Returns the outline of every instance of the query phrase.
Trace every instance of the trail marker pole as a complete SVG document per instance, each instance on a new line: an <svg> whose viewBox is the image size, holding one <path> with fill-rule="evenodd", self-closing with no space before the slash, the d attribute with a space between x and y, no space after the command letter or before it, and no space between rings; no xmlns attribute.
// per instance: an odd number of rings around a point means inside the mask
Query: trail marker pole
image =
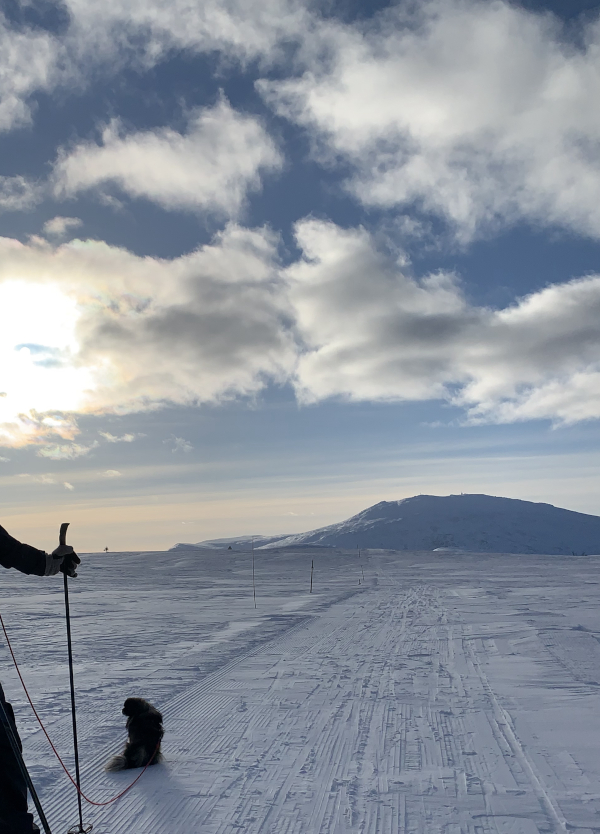
<svg viewBox="0 0 600 834"><path fill-rule="evenodd" d="M312 594L313 590L313 576L314 564L314 560L311 560L311 565L310 584L310 594Z"/></svg>
<svg viewBox="0 0 600 834"><path fill-rule="evenodd" d="M254 544L254 537L252 537L252 570L253 592L254 604L255 610L257 607L256 598L255 575L255 567Z"/></svg>

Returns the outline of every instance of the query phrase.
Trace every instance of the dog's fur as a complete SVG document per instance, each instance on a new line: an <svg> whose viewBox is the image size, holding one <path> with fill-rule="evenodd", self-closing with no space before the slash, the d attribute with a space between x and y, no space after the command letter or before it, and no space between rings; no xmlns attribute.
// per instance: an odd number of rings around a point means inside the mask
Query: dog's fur
<svg viewBox="0 0 600 834"><path fill-rule="evenodd" d="M126 698L122 712L127 718L126 726L128 731L128 738L122 754L112 758L105 767L106 771L113 772L125 769L142 767L146 766L156 749L152 764L158 763L163 758L160 749L160 743L164 733L161 713L146 700L136 697Z"/></svg>

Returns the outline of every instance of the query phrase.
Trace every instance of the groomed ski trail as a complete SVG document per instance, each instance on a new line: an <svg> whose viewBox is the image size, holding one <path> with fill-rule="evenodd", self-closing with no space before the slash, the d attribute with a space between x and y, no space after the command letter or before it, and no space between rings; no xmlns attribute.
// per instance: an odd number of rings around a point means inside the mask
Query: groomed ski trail
<svg viewBox="0 0 600 834"><path fill-rule="evenodd" d="M362 834L489 834L530 834L565 831L563 814L512 728L477 660L470 630L443 605L444 595L435 587L415 586L405 589L391 580L352 596L216 672L161 706L165 719L164 764L150 769L130 794L111 807L86 810L83 818L94 823L94 834L134 831L138 834L231 834L339 834L356 831ZM93 764L88 762L81 772L85 792L93 798L111 797L124 787L138 772L104 775L100 766L112 751L103 744ZM75 794L64 782L47 790L43 802L55 833L66 831L76 820Z"/></svg>

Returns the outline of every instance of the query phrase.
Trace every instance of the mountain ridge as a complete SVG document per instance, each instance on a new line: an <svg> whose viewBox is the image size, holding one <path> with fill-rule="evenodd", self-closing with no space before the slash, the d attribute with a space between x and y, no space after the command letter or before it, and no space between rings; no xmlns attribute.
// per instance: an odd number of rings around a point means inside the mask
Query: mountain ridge
<svg viewBox="0 0 600 834"><path fill-rule="evenodd" d="M552 504L478 494L462 494L445 496L419 495L394 501L381 501L343 521L303 533L277 536L253 536L255 550L308 545L352 549L380 548L394 550L417 550L454 549L482 552L530 553L564 555L583 553L600 553L600 517L556 507ZM239 536L226 539L215 539L193 544L177 544L173 549L231 548L237 550L249 550L252 546L252 537Z"/></svg>

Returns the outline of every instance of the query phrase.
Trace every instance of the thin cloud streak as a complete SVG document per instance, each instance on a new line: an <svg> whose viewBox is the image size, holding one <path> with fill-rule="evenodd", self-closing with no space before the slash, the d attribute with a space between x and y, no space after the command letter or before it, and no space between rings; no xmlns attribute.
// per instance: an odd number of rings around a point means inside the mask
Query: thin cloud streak
<svg viewBox="0 0 600 834"><path fill-rule="evenodd" d="M114 443L123 442L130 443L136 440L137 438L145 436L141 433L127 433L123 435L119 436L114 435L109 432L100 431L98 432L108 443Z"/></svg>
<svg viewBox="0 0 600 834"><path fill-rule="evenodd" d="M86 456L94 449L98 447L98 443L94 442L88 446L74 443L68 444L58 444L51 446L44 446L35 453L40 457L49 458L53 460L71 460L79 457Z"/></svg>

